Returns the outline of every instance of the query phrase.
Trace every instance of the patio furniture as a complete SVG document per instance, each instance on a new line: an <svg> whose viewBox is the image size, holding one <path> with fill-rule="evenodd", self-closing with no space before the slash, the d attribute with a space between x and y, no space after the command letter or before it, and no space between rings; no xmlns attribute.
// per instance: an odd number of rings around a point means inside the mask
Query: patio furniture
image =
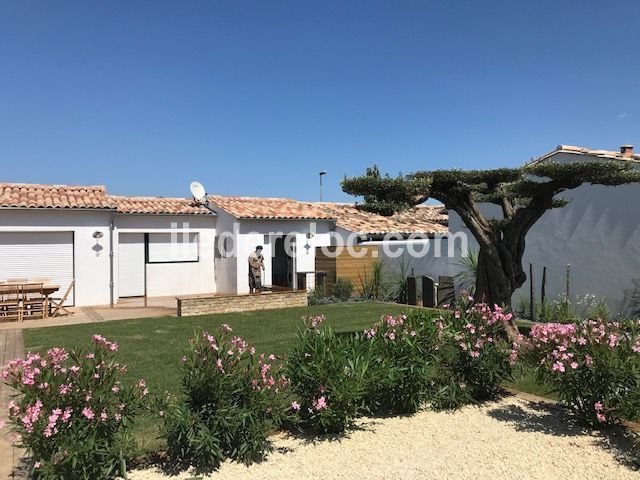
<svg viewBox="0 0 640 480"><path fill-rule="evenodd" d="M49 316L50 308L50 295L59 290L60 285L30 282L16 282L15 279L12 281L0 282L0 321L17 321L21 322L24 318L33 319L42 319Z"/></svg>
<svg viewBox="0 0 640 480"><path fill-rule="evenodd" d="M7 288L4 284L0 284L0 321L22 321L21 315L22 311L20 307L20 289L16 286L12 285Z"/></svg>
<svg viewBox="0 0 640 480"><path fill-rule="evenodd" d="M64 306L64 304L68 298L75 284L75 280L76 279L72 280L63 296L59 299L55 298L50 298L51 306L51 312L50 317L74 314Z"/></svg>
<svg viewBox="0 0 640 480"><path fill-rule="evenodd" d="M44 283L28 283L21 285L21 291L19 292L20 302L20 307L22 311L20 322L25 319L44 319L47 315L48 311L47 309L48 303L43 291Z"/></svg>

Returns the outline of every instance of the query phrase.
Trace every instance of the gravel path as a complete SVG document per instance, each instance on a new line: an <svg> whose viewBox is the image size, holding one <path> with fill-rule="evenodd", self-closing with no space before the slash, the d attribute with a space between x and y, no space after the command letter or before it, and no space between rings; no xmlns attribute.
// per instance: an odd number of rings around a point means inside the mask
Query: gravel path
<svg viewBox="0 0 640 480"><path fill-rule="evenodd" d="M272 438L274 450L265 461L248 467L226 461L219 471L206 478L242 480L259 479L319 480L365 478L370 479L447 479L480 479L491 478L527 480L572 479L640 479L640 473L632 469L626 456L630 451L633 439L632 434L620 431L606 435L571 426L561 411L512 397L480 407L471 406L452 413L436 413L428 410L409 417L361 419L357 428L339 440L328 439L311 441L280 434ZM131 472L130 480L191 479L194 475L185 473L170 478L153 469Z"/></svg>

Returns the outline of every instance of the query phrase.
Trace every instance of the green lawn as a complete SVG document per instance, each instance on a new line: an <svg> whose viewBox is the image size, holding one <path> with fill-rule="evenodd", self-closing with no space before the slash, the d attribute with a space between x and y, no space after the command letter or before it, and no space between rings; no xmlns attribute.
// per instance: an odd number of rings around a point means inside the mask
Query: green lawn
<svg viewBox="0 0 640 480"><path fill-rule="evenodd" d="M395 314L407 310L407 306L386 303L360 302L265 311L185 317L169 317L123 320L110 322L24 330L25 350L41 351L56 345L69 349L75 346L89 343L93 334L100 334L120 345L117 359L128 366L127 377L132 380L144 378L150 390L157 393L168 391L175 393L180 390L180 359L190 337L198 330L215 330L221 323L228 323L233 329L234 333L244 338L256 347L259 352L281 354L287 351L294 341L303 315L325 314L329 325L337 331L353 331L366 329L383 314ZM155 423L156 419L141 419L137 436L143 447L152 448L157 446Z"/></svg>

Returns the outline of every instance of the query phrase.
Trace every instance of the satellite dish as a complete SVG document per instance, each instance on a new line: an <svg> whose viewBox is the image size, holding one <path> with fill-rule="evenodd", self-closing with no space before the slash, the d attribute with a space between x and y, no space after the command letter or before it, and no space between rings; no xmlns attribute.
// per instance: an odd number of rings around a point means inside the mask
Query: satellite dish
<svg viewBox="0 0 640 480"><path fill-rule="evenodd" d="M196 201L200 202L205 199L206 195L206 191L202 184L196 181L192 181L190 185L190 190L193 197Z"/></svg>

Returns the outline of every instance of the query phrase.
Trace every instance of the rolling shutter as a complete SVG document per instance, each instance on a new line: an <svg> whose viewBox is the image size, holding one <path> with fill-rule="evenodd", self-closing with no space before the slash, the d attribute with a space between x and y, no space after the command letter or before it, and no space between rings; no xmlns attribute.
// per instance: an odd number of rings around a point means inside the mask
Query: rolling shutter
<svg viewBox="0 0 640 480"><path fill-rule="evenodd" d="M50 277L54 284L60 285L60 290L53 296L61 297L66 291L74 277L73 232L0 232L0 280L24 278L29 280L36 277ZM75 302L75 292L71 291L66 304L72 306Z"/></svg>

